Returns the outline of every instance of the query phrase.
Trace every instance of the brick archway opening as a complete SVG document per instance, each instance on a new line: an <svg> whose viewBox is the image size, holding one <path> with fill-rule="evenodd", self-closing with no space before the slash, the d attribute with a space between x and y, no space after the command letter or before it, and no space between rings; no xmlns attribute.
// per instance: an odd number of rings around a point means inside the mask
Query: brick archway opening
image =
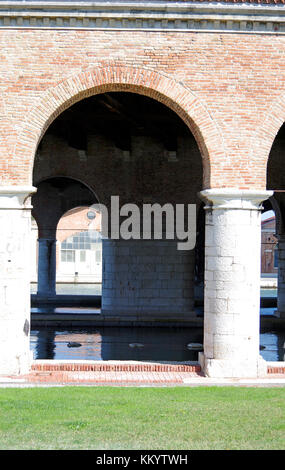
<svg viewBox="0 0 285 470"><path fill-rule="evenodd" d="M211 160L216 162L225 156L224 144L219 130L203 102L195 96L193 92L173 79L160 74L151 70L128 67L110 67L106 68L99 68L87 71L63 81L46 91L37 105L30 110L19 134L14 152L21 160L22 170L19 178L26 182L31 180L34 158L39 142L52 122L64 111L81 100L91 96L107 92L131 92L149 97L162 103L176 113L189 128L197 143L201 154L203 165L203 188L211 187Z"/></svg>
<svg viewBox="0 0 285 470"><path fill-rule="evenodd" d="M203 166L200 152L195 138L183 120L171 109L158 100L140 93L135 93L127 87L127 91L110 91L85 97L65 109L50 123L38 146L33 171L33 184L50 177L65 176L79 180L96 193L101 203L109 207L110 195L119 195L121 204L133 202L140 207L145 203L201 204L197 194L202 188ZM162 318L165 323L171 325L187 321L197 314L194 310L195 294L195 252L177 252L177 242L147 240L143 246L144 240L107 240L103 245L102 307L101 313L108 322L111 317L128 324L134 318L147 324Z"/></svg>
<svg viewBox="0 0 285 470"><path fill-rule="evenodd" d="M80 181L71 178L59 176L52 176L36 182L37 191L32 197L32 215L37 224L38 237L33 237L34 242L33 253L35 253L33 258L38 267L32 270L37 273L37 294L32 297L33 303L37 305L44 303L48 300L54 298L55 303L57 293L56 286L58 259L57 226L64 213L78 206L90 206L98 202L94 193L90 188Z"/></svg>

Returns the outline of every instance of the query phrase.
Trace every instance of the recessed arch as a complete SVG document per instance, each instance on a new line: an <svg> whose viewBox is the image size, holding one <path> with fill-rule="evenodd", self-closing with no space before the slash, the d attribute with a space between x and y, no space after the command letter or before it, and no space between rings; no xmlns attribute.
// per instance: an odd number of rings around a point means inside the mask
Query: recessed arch
<svg viewBox="0 0 285 470"><path fill-rule="evenodd" d="M97 192L94 191L94 190L88 183L83 180L79 178L69 174L65 175L61 174L57 174L51 176L43 177L33 181L34 186L38 187L41 183L58 178L73 181L76 183L79 183L84 186L93 194L94 198L99 205L100 201ZM71 210L73 209L68 209Z"/></svg>
<svg viewBox="0 0 285 470"><path fill-rule="evenodd" d="M217 161L225 156L224 143L218 128L204 104L195 95L191 90L175 80L155 71L141 68L127 67L113 67L103 68L98 67L68 78L47 90L36 106L28 113L17 140L14 153L23 160L28 162L28 173L26 177L30 183L32 173L34 157L39 142L49 126L62 112L77 102L92 95L113 91L131 92L147 96L160 102L172 109L187 125L195 138L201 153L204 172L203 183L204 189L211 186L211 161Z"/></svg>
<svg viewBox="0 0 285 470"><path fill-rule="evenodd" d="M90 206L98 202L95 194L93 190L83 182L78 179L70 178L65 176L61 177L57 175L53 177L44 178L39 182L36 183L38 190L32 197L32 206L33 204L32 214L37 223L39 232L39 238L51 238L54 236L58 222L65 212L81 205ZM46 207L44 212L41 207Z"/></svg>
<svg viewBox="0 0 285 470"><path fill-rule="evenodd" d="M74 281L74 276L76 276L76 282L98 283L102 284L102 251L101 218L97 211L96 217L90 220L89 211L94 214L94 210L90 210L90 206L79 206L69 210L63 214L58 222L56 230L57 250L57 255L56 276L59 282ZM97 285L96 290L99 290Z"/></svg>

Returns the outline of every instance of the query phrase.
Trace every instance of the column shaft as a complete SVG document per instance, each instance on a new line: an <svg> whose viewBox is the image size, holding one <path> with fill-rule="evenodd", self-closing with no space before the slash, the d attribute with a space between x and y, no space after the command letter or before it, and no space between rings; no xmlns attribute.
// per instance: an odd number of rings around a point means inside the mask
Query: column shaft
<svg viewBox="0 0 285 470"><path fill-rule="evenodd" d="M38 243L38 296L45 297L52 297L56 295L56 240L54 239L39 238Z"/></svg>
<svg viewBox="0 0 285 470"><path fill-rule="evenodd" d="M31 356L29 343L30 323L30 250L31 228L31 207L24 203L29 194L36 189L32 187L22 187L13 186L9 187L0 187L0 292L0 374L20 374L28 372L31 361Z"/></svg>
<svg viewBox="0 0 285 470"><path fill-rule="evenodd" d="M260 283L260 257L261 239L260 216L260 203L272 194L268 192L247 191L224 189L216 190L204 190L201 195L208 203L206 209L205 273L204 322L204 353L200 355L200 361L205 373L209 376L216 377L255 377L266 374L266 364L259 355Z"/></svg>

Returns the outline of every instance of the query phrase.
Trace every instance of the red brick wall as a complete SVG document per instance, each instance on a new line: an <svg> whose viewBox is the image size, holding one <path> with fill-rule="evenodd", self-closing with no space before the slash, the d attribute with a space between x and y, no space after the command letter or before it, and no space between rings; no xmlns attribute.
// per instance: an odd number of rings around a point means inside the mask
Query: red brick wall
<svg viewBox="0 0 285 470"><path fill-rule="evenodd" d="M277 35L187 32L97 31L1 30L0 35L0 120L1 184L25 184L31 182L34 153L39 139L55 116L82 97L108 90L134 91L158 99L176 111L189 126L196 139L202 155L204 167L204 187L264 188L266 183L266 164L269 152L275 136L285 117L285 36Z"/></svg>

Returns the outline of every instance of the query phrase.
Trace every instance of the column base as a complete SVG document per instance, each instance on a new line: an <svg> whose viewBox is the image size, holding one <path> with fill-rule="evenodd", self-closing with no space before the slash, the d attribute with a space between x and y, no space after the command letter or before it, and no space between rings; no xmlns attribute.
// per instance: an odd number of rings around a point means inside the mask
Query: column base
<svg viewBox="0 0 285 470"><path fill-rule="evenodd" d="M242 362L233 360L211 359L205 357L204 353L199 353L199 358L198 360L203 372L207 377L220 378L252 378L263 377L267 375L267 364L265 360L259 355L256 360L247 360Z"/></svg>
<svg viewBox="0 0 285 470"><path fill-rule="evenodd" d="M22 375L28 374L31 368L31 365L33 361L33 351L27 351L26 353L16 354L9 353L9 351L1 351L0 367L1 375L7 375L11 376Z"/></svg>

